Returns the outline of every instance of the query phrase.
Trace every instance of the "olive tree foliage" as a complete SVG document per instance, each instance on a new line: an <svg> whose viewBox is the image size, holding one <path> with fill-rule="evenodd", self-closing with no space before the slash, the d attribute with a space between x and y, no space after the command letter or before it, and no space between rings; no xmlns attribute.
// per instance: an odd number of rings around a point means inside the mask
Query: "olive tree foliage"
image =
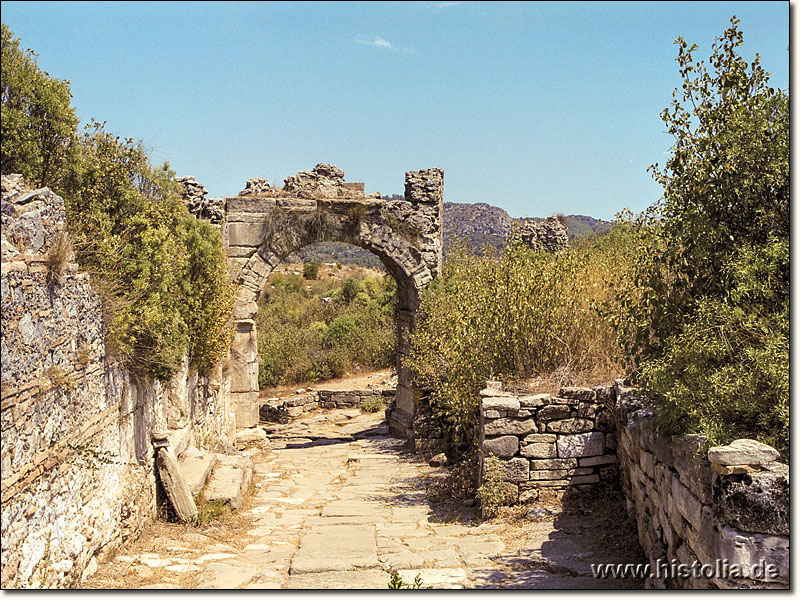
<svg viewBox="0 0 800 600"><path fill-rule="evenodd" d="M2 143L1 162L3 174L20 173L28 181L40 187L57 184L71 155L75 151L74 144L78 119L70 103L71 95L69 82L52 78L38 67L36 54L31 50L24 50L7 25L2 24L2 110L0 117L2 124Z"/></svg>
<svg viewBox="0 0 800 600"><path fill-rule="evenodd" d="M708 63L694 59L697 46L676 39L682 87L674 91L672 103L661 116L675 142L666 166L652 165L649 170L665 190L661 201L651 208L642 227L642 250L632 285L621 291L620 341L637 365L638 379L653 393L660 408L656 413L662 427L674 432L701 430L715 444L737 437L756 437L786 452L788 445L789 225L789 94L769 87L769 75L761 66L758 54L750 65L736 52L744 39L734 16L728 29L715 42Z"/></svg>

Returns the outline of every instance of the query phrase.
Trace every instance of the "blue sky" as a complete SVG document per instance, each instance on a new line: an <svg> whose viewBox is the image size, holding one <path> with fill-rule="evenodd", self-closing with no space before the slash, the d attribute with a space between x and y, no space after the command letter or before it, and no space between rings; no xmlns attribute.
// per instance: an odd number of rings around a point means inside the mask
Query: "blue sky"
<svg viewBox="0 0 800 600"><path fill-rule="evenodd" d="M365 181L367 192L402 193L404 171L433 167L445 168L445 201L489 202L516 216L547 216L558 212L610 218L624 206L639 212L660 197L660 188L645 170L654 162L664 163L671 143L659 116L679 82L673 40L679 36L700 46L697 57L708 58L714 36L720 36L734 13L740 18L745 43L740 52L750 61L758 51L775 87L789 88L789 2L540 2L289 3L3 2L2 18L24 45L38 52L40 67L56 77L70 80L77 113L84 123L94 117L116 134L143 140L155 162L169 161L179 175L193 174L216 197L237 194L249 177L266 176L273 184L323 161L341 166L348 181Z"/></svg>

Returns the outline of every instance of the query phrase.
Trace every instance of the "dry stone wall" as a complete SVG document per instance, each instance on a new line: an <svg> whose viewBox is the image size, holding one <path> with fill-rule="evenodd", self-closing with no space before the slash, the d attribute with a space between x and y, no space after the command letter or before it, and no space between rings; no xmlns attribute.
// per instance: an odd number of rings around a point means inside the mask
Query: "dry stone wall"
<svg viewBox="0 0 800 600"><path fill-rule="evenodd" d="M105 326L100 303L87 274L78 272L65 232L64 201L49 189L27 190L19 177L3 176L2 215L2 375L2 399L0 409L2 478L1 484L2 587L63 587L76 585L122 542L136 535L145 521L156 516L156 482L153 466L152 433L168 432L178 453L194 436L200 443L232 435L235 423L227 402L227 386L220 373L211 378L189 373L188 364L168 386L133 376L108 356L104 341Z"/></svg>
<svg viewBox="0 0 800 600"><path fill-rule="evenodd" d="M488 382L486 389L481 391L480 414L480 444L482 464L482 473L486 473L486 462L492 455L501 461L507 497L520 502L560 500L572 486L580 489L616 477L616 436L610 402L613 397L613 388L607 385L595 389L562 387L558 396L547 394L521 395L503 390L500 382Z"/></svg>
<svg viewBox="0 0 800 600"><path fill-rule="evenodd" d="M287 423L292 419L296 418L307 412L318 409L357 408L369 403L382 403L388 405L393 401L395 394L395 389L377 389L337 390L300 390L293 396L286 398L270 398L260 406L259 413L261 422L270 422Z"/></svg>
<svg viewBox="0 0 800 600"><path fill-rule="evenodd" d="M647 401L636 391L617 381L615 385L589 388L562 388L557 398L546 394L524 395L504 390L500 382L489 382L481 393L479 430L483 477L490 456L501 461L502 483L509 499L520 502L561 500L572 489L588 489L604 481L623 487L629 516L636 523L639 542L650 563L652 578L646 579L648 587L675 589L759 588L780 590L789 586L789 472L776 450L753 440L737 440L726 446L714 447L702 454L706 439L700 435L662 435L656 431Z"/></svg>
<svg viewBox="0 0 800 600"><path fill-rule="evenodd" d="M659 434L655 429L651 412L645 399L619 381L616 387L617 404L615 412L618 434L618 456L629 516L637 523L640 545L650 560L652 572L661 575L647 581L658 588L787 588L789 579L789 467L777 461L779 454L773 448L751 440L738 440L727 446L711 448L704 457L699 452L706 442L702 435L668 436ZM670 568L672 564L701 565L706 572L700 576L684 577Z"/></svg>

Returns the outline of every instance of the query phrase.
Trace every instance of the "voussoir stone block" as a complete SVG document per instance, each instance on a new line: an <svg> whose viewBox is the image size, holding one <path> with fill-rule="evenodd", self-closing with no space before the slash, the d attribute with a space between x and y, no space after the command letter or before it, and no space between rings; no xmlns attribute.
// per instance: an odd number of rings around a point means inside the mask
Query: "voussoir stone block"
<svg viewBox="0 0 800 600"><path fill-rule="evenodd" d="M483 449L484 453L494 455L503 458L508 458L513 456L517 453L519 446L519 441L517 437L512 435L507 435L496 438L484 440L483 445Z"/></svg>

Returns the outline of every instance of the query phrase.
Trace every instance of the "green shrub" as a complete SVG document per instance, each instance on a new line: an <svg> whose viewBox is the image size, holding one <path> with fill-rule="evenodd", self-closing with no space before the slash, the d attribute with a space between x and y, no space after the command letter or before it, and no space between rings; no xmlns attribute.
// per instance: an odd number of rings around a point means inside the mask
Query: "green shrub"
<svg viewBox="0 0 800 600"><path fill-rule="evenodd" d="M362 325L357 314L344 314L331 322L321 337L321 342L323 347L330 348L337 346L352 346L356 341L356 335Z"/></svg>
<svg viewBox="0 0 800 600"><path fill-rule="evenodd" d="M371 396L363 399L360 405L360 408L363 412L372 413L378 412L386 408L386 404L381 396Z"/></svg>
<svg viewBox="0 0 800 600"><path fill-rule="evenodd" d="M317 279L320 266L321 266L319 262L310 262L304 264L303 269L303 277L307 280L315 280Z"/></svg>
<svg viewBox="0 0 800 600"><path fill-rule="evenodd" d="M259 371L259 384L263 387L309 381L320 381L341 376L358 367L381 368L394 364L396 341L394 310L396 303L393 293L396 287L391 277L367 279L368 285L380 298L372 298L362 291L348 303L344 301L340 283L328 280L313 283L310 290L292 284L293 278L275 274L271 277L260 304L257 320L259 335L259 351L262 361ZM359 290L368 287L353 277ZM333 297L335 301L323 302L324 297Z"/></svg>
<svg viewBox="0 0 800 600"><path fill-rule="evenodd" d="M564 252L552 254L511 243L499 257L490 252L483 256L469 254L463 249L455 250L438 279L433 281L423 297L417 329L411 340L411 354L406 364L416 372L418 385L429 392L429 404L454 444L456 454L466 451L473 442L472 435L478 419L478 392L487 379L511 380L554 373L563 385L596 378L611 378L623 370L612 327L594 307L610 300L613 281L624 276L624 266L629 260L628 230L621 226L607 236L582 242Z"/></svg>
<svg viewBox="0 0 800 600"><path fill-rule="evenodd" d="M81 137L76 134L77 118L69 104L70 92L68 83L53 79L38 69L33 51L22 52L8 27L2 26L2 173L17 172L38 185L48 185L64 196L68 228L81 270L91 272L93 285L102 298L107 326L107 347L130 369L143 371L162 380L170 378L179 368L187 352L194 367L207 372L229 351L231 331L228 323L235 294L226 277L226 259L219 230L191 216L178 195L178 188L168 164L158 168L152 166L141 144L116 137L92 120ZM50 279L58 280L59 265L68 249L64 246L51 256Z"/></svg>
<svg viewBox="0 0 800 600"><path fill-rule="evenodd" d="M683 85L661 117L677 141L664 168L650 167L656 180L664 186L663 200L651 209L649 219L638 224L642 250L629 284L619 289L619 336L625 350L638 367L635 376L654 398L659 425L666 433L702 432L715 444L726 443L737 437L752 437L774 445L788 460L789 208L789 95L768 86L768 74L760 67L758 57L750 65L735 53L743 38L734 16L729 29L716 42L708 64L713 73L692 57L695 47L678 38L678 59Z"/></svg>
<svg viewBox="0 0 800 600"><path fill-rule="evenodd" d="M233 288L227 279L225 258L220 232L212 226L193 217L176 194L174 175L166 164L159 169L151 167L141 145L111 136L100 124L92 123L82 138L80 160L70 164L65 187L65 202L69 224L80 266L94 275L94 283L101 295L110 324L106 340L116 355L131 368L143 370L161 380L167 380L179 370L183 356L188 353L195 367L206 372L224 357L229 349L231 332L228 323L234 298Z"/></svg>
<svg viewBox="0 0 800 600"><path fill-rule="evenodd" d="M361 282L353 276L348 276L343 282L339 292L343 300L348 304L354 300L358 294L364 291Z"/></svg>
<svg viewBox="0 0 800 600"><path fill-rule="evenodd" d="M0 153L0 164L3 174L17 173L22 174L25 180L39 187L50 186L61 192L60 185L67 163L74 158L76 135L79 120L70 104L71 95L69 82L55 79L39 69L36 54L31 50L22 51L19 40L6 25L2 24L2 109L0 116L2 123L2 149Z"/></svg>

